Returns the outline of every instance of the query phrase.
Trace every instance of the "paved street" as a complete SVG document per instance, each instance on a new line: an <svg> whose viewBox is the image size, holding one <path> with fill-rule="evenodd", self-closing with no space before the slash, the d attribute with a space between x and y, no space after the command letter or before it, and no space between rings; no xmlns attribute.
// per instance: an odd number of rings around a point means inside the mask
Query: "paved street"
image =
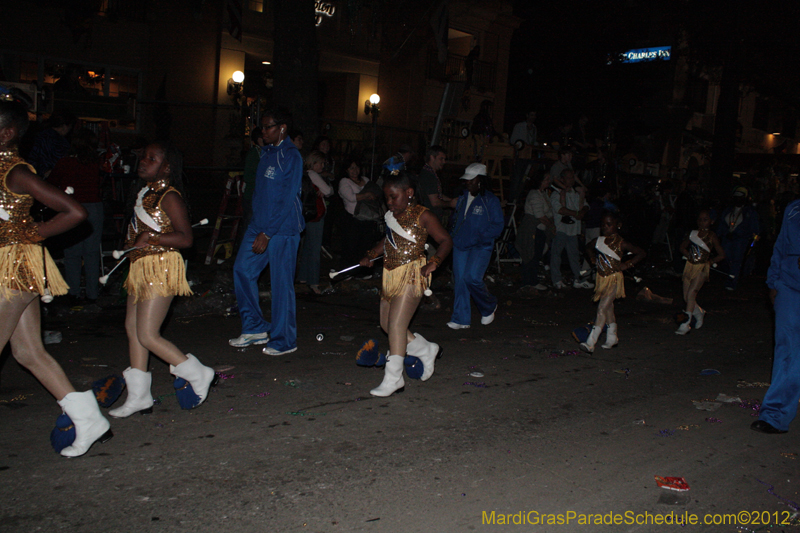
<svg viewBox="0 0 800 533"><path fill-rule="evenodd" d="M54 453L47 438L60 409L52 398L6 354L0 376L2 532L44 531L341 532L598 531L652 532L670 527L639 523L644 515L706 515L752 511L749 518L786 520L797 512L800 464L797 420L789 435L768 436L748 430L755 411L736 402L712 411L697 410L691 401L712 400L721 394L759 402L766 388L736 386L771 380L772 321L762 279L750 278L736 293L727 293L716 278L698 298L708 312L705 327L684 337L675 335L672 314L679 309L680 281L676 278L644 279L655 294L677 298L672 307L634 299L641 286L627 285L628 298L616 306L621 343L616 349L579 353L569 331L595 316L589 290L523 297L501 283L489 285L502 301L494 324L482 327L474 314L472 329L457 331L446 329L453 293L440 288L441 309L421 308L411 327L445 347L434 376L425 383L408 379L405 392L383 399L369 397L369 390L381 382L382 370L355 366L355 352L364 340L374 336L385 350L388 343L377 327L378 281L345 283L323 298L298 293L299 351L284 357L266 357L255 347L237 351L226 340L239 334L239 320L212 313L172 317L164 336L219 370L224 379L199 409L182 412L173 396L168 366L153 358L153 395L162 398L152 415L111 421L115 437L78 459L67 460ZM103 313L76 312L48 320L47 328L61 330L64 341L48 347L78 388L88 388L93 380L127 367L124 309L105 309ZM579 514L633 516L632 524L578 525ZM790 527L687 526L680 531L791 531L798 525ZM683 476L691 489L681 493L658 488L653 476ZM546 513L576 513L568 525L532 525ZM516 512L529 524L513 525ZM704 369L716 369L720 375L700 375Z"/></svg>

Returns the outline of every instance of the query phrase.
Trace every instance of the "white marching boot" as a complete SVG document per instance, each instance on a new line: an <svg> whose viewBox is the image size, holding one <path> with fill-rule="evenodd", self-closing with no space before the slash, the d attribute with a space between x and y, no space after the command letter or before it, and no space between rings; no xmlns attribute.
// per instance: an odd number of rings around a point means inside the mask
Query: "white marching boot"
<svg viewBox="0 0 800 533"><path fill-rule="evenodd" d="M705 312L699 305L695 305L695 307L692 314L695 318L695 325L694 329L699 329L702 327L704 320Z"/></svg>
<svg viewBox="0 0 800 533"><path fill-rule="evenodd" d="M415 356L422 361L424 370L420 380L425 381L433 375L434 371L435 361L441 357L443 351L438 344L427 341L421 334L414 333L415 339L407 345L407 355Z"/></svg>
<svg viewBox="0 0 800 533"><path fill-rule="evenodd" d="M402 392L404 389L404 380L403 376L404 364L404 356L398 355L389 355L387 358L384 377L382 383L376 388L370 391L370 395L381 397L387 397L396 392Z"/></svg>
<svg viewBox="0 0 800 533"><path fill-rule="evenodd" d="M685 335L692 330L691 326L692 314L686 311L687 319L685 322L681 323L679 327L675 332L675 334L680 335Z"/></svg>
<svg viewBox="0 0 800 533"><path fill-rule="evenodd" d="M610 349L618 345L619 341L617 334L617 323L608 324L606 335L606 342L600 346L605 349Z"/></svg>
<svg viewBox="0 0 800 533"><path fill-rule="evenodd" d="M151 394L152 374L149 372L144 372L140 370L129 367L123 373L128 394L123 405L118 408L109 411L109 415L116 418L125 418L137 412L141 414L151 414L153 409L153 398Z"/></svg>
<svg viewBox="0 0 800 533"><path fill-rule="evenodd" d="M102 415L93 390L82 392L73 392L68 394L57 403L62 407L64 413L71 419L75 429L75 439L72 445L61 450L60 455L67 457L77 457L86 453L96 441L105 442L113 437L108 420Z"/></svg>
<svg viewBox="0 0 800 533"><path fill-rule="evenodd" d="M588 353L593 353L595 345L599 338L603 328L597 326L593 326L592 330L589 336L586 341L580 344L580 349Z"/></svg>
<svg viewBox="0 0 800 533"><path fill-rule="evenodd" d="M182 378L191 384L193 390L200 400L199 405L204 402L207 396L209 388L215 383L217 377L213 369L202 364L196 357L191 354L186 354L187 360L176 366L170 365L170 373L176 377Z"/></svg>

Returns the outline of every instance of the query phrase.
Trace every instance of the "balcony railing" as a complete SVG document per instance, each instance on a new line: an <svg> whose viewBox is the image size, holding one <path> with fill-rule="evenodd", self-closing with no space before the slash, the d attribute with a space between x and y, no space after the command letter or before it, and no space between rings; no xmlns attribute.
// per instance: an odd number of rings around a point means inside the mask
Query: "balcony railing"
<svg viewBox="0 0 800 533"><path fill-rule="evenodd" d="M437 50L430 50L427 59L426 78L446 82L466 82L482 91L494 91L496 82L496 69L493 63L477 60L473 61L471 79L467 80L468 74L466 57L455 54L449 54L444 64L439 63Z"/></svg>

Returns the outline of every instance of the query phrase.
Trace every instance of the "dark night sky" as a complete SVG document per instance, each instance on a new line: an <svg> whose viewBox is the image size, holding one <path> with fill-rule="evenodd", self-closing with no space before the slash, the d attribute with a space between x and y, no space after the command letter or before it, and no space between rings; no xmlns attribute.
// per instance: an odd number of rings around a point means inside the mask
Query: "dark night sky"
<svg viewBox="0 0 800 533"><path fill-rule="evenodd" d="M658 119L658 102L671 87L673 67L671 63L617 65L607 66L607 54L641 47L674 45L679 27L688 28L703 53L700 57L716 60L729 52L734 41L741 43L737 60L744 77L755 81L764 89L798 102L798 56L800 45L797 35L798 3L794 0L779 0L767 8L758 3L741 0L626 0L534 2L527 0L516 0L514 13L525 20L513 36L509 69L508 96L504 128L507 132L530 108L538 112L537 124L540 136L553 132L559 120L576 121L581 112L589 114L596 128L602 128L609 119L616 118L634 130L648 129L642 123Z"/></svg>

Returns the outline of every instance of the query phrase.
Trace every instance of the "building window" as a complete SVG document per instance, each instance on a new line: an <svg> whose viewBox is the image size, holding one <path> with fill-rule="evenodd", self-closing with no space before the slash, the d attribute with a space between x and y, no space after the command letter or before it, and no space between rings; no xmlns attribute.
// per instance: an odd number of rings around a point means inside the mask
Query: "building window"
<svg viewBox="0 0 800 533"><path fill-rule="evenodd" d="M264 5L264 1L262 0L248 0L248 9L252 11L259 12L259 13L263 12Z"/></svg>

